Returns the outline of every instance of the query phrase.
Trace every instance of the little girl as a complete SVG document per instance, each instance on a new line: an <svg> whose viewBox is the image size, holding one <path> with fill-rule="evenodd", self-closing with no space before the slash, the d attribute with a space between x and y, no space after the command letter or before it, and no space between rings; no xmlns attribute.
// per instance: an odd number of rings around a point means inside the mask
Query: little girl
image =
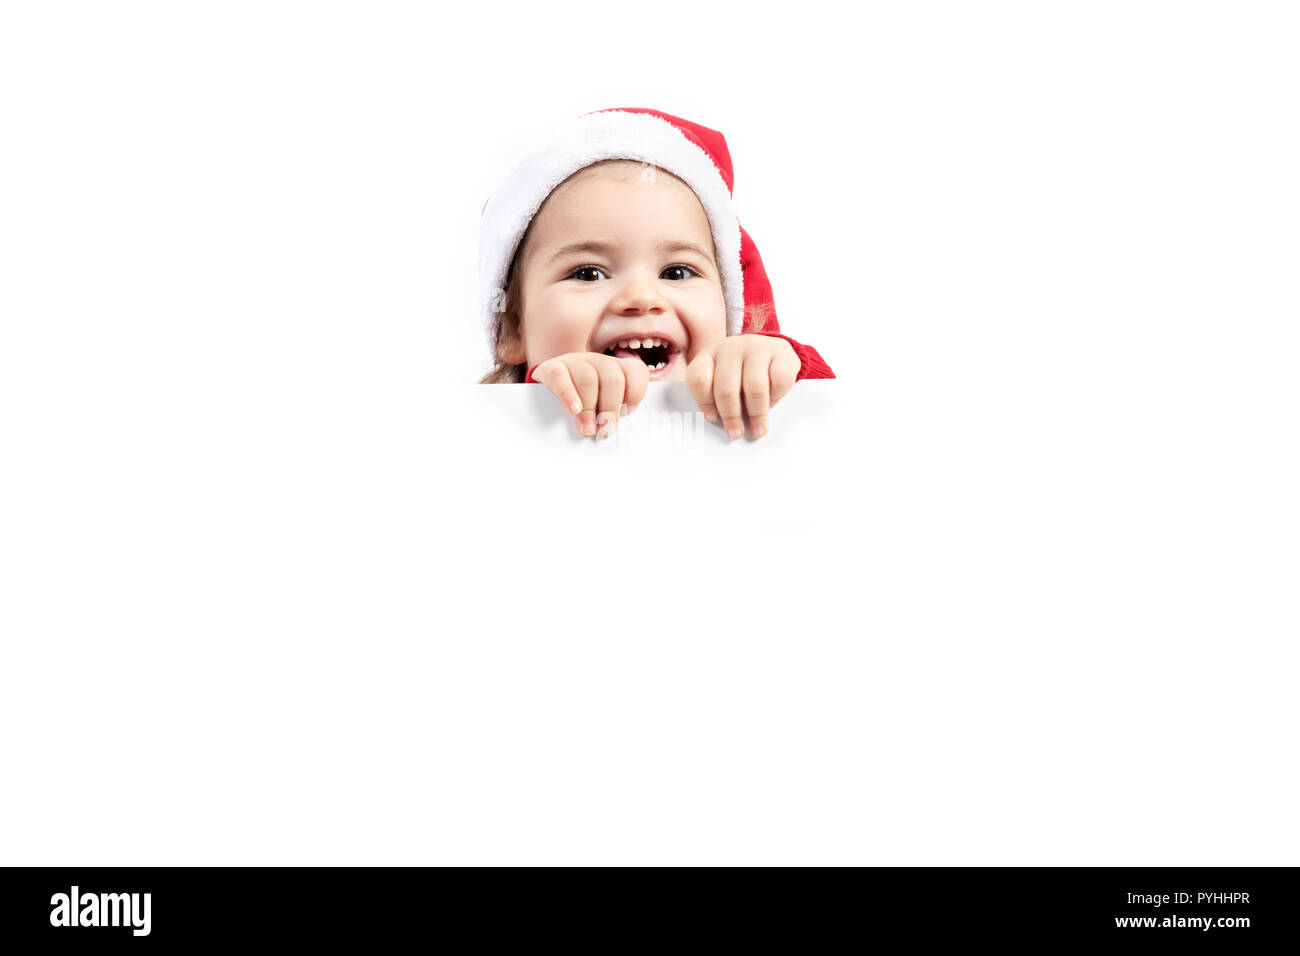
<svg viewBox="0 0 1300 956"><path fill-rule="evenodd" d="M755 439L767 433L769 411L799 379L835 377L817 351L780 333L770 287L754 243L739 224L731 204L733 177L729 152L720 132L650 109L614 109L583 114L523 159L484 206L480 250L480 293L496 366L481 382L538 382L550 389L573 415L582 435L613 435L620 419L642 402L649 381L685 380L706 419L722 425L733 440L743 434L746 414Z"/></svg>

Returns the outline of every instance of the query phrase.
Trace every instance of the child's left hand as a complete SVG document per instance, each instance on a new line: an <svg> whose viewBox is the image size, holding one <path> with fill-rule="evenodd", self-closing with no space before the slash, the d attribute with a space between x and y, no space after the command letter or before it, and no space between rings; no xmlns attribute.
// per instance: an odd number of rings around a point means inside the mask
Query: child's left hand
<svg viewBox="0 0 1300 956"><path fill-rule="evenodd" d="M801 361L788 341L780 337L752 334L742 334L726 337L700 351L686 369L685 380L706 419L716 423L720 416L728 437L734 439L745 434L742 410L748 414L752 437L760 437L768 431L768 412L793 386L801 369Z"/></svg>

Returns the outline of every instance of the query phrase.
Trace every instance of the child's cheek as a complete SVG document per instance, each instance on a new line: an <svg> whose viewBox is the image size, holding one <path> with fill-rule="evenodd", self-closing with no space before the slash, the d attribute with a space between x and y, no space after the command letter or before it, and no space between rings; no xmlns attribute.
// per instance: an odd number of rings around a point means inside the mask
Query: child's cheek
<svg viewBox="0 0 1300 956"><path fill-rule="evenodd" d="M725 308L715 314L713 310L707 310L708 319L689 324L687 328L690 336L690 341L687 351L687 361L691 361L704 350L724 339L726 335Z"/></svg>
<svg viewBox="0 0 1300 956"><path fill-rule="evenodd" d="M573 297L557 293L537 297L527 308L523 317L523 323L529 343L529 361L539 362L558 355L587 350L594 324L589 304L574 301Z"/></svg>

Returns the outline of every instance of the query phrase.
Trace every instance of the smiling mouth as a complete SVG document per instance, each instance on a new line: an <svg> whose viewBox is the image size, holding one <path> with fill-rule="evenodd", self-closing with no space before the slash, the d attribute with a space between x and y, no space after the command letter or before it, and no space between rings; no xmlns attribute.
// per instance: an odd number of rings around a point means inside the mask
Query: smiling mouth
<svg viewBox="0 0 1300 956"><path fill-rule="evenodd" d="M665 368L676 351L672 344L662 339L652 339L642 340L632 339L618 342L605 349L604 354L619 358L635 357L640 359L653 371Z"/></svg>

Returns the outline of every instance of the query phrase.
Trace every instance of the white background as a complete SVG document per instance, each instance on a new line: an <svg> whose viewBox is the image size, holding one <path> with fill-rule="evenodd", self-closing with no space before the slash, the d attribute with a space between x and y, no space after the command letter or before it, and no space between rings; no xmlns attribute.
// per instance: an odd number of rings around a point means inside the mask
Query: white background
<svg viewBox="0 0 1300 956"><path fill-rule="evenodd" d="M0 859L13 864L502 863L1296 864L1299 457L1297 446L1300 35L1292 5L1259 3L458 4L230 3L7 3L0 14ZM816 346L837 372L834 440L803 441L779 461L743 442L725 464L619 458L570 440L515 446L474 381L487 364L474 304L476 227L483 203L522 146L573 114L611 106L651 106L724 131L735 160L738 213L764 255L784 331Z"/></svg>

